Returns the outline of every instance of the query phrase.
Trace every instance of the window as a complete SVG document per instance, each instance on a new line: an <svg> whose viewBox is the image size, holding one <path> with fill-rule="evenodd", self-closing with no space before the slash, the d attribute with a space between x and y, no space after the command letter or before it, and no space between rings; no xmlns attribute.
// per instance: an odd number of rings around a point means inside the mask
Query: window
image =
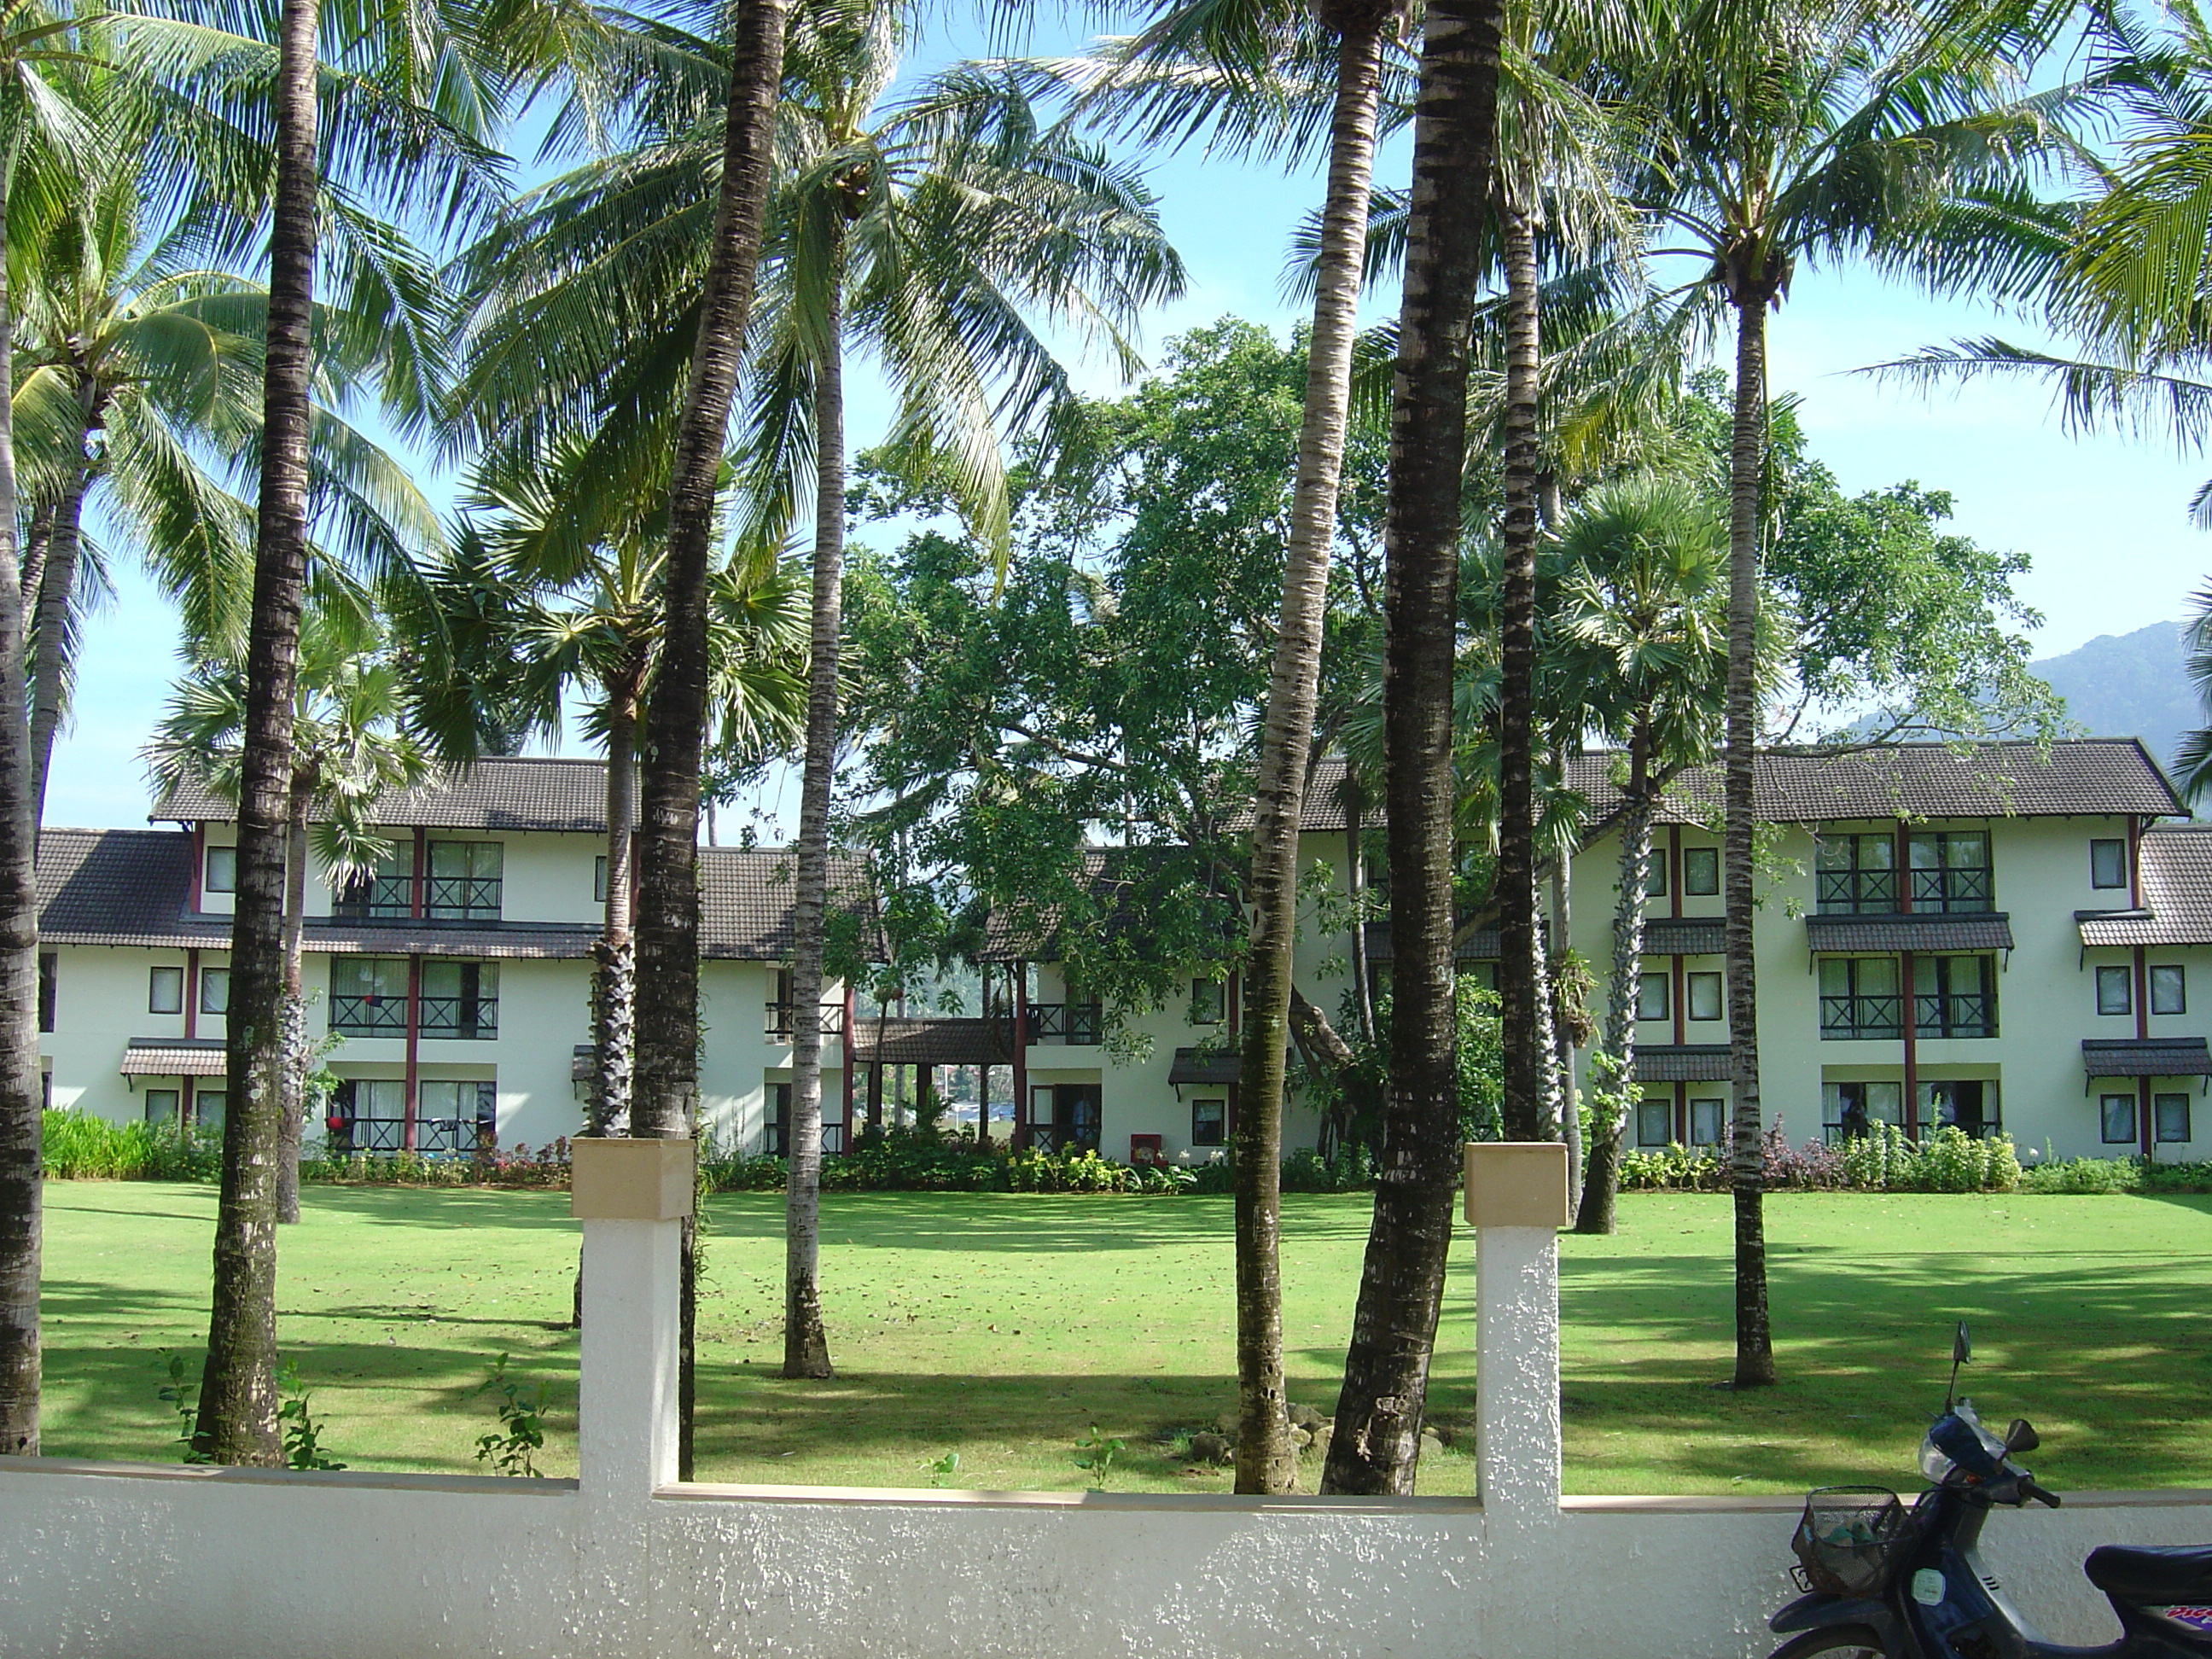
<svg viewBox="0 0 2212 1659"><path fill-rule="evenodd" d="M178 1123L179 1109L179 1092L174 1089L149 1089L145 1091L143 1110L145 1122L158 1127L173 1127Z"/></svg>
<svg viewBox="0 0 2212 1659"><path fill-rule="evenodd" d="M2130 969L2124 966L2100 966L2095 969L2096 1007L2099 1015L2126 1015L2133 1012L2132 977Z"/></svg>
<svg viewBox="0 0 2212 1659"><path fill-rule="evenodd" d="M1227 1143L1227 1115L1225 1097L1194 1098L1192 1104L1191 1144L1195 1146L1221 1146Z"/></svg>
<svg viewBox="0 0 2212 1659"><path fill-rule="evenodd" d="M193 1113L195 1125L203 1130L221 1131L224 1127L227 1102L227 1091L217 1089L203 1089L195 1094Z"/></svg>
<svg viewBox="0 0 2212 1659"><path fill-rule="evenodd" d="M2123 889L2128 886L2128 863L2126 842L2123 840L2098 838L2090 841L2091 885L2098 889Z"/></svg>
<svg viewBox="0 0 2212 1659"><path fill-rule="evenodd" d="M1494 960L1460 963L1458 969L1458 975L1471 981L1480 988L1493 993L1497 990L1497 963ZM1376 964L1375 992L1387 995L1387 963Z"/></svg>
<svg viewBox="0 0 2212 1659"><path fill-rule="evenodd" d="M1662 897L1668 895L1668 855L1662 851L1652 849L1646 855L1644 891L1647 897Z"/></svg>
<svg viewBox="0 0 2212 1659"><path fill-rule="evenodd" d="M1684 893L1690 896L1717 896L1720 888L1720 854L1718 848L1691 848L1683 852Z"/></svg>
<svg viewBox="0 0 2212 1659"><path fill-rule="evenodd" d="M416 1147L422 1152L471 1152L496 1143L496 1086L489 1081L423 1079L418 1083Z"/></svg>
<svg viewBox="0 0 2212 1659"><path fill-rule="evenodd" d="M411 850L393 850L371 869L353 873L333 891L333 912L341 918L353 920L405 920L413 915L414 887Z"/></svg>
<svg viewBox="0 0 2212 1659"><path fill-rule="evenodd" d="M236 890L236 847L210 845L204 851L204 890L210 893L232 893Z"/></svg>
<svg viewBox="0 0 2212 1659"><path fill-rule="evenodd" d="M1226 1010L1226 985L1221 981L1199 978L1192 982L1190 1022L1194 1025L1218 1025L1224 1021Z"/></svg>
<svg viewBox="0 0 2212 1659"><path fill-rule="evenodd" d="M1847 834L1820 836L1815 849L1816 908L1823 914L1891 914L1898 910L1895 836L1891 834Z"/></svg>
<svg viewBox="0 0 2212 1659"><path fill-rule="evenodd" d="M1914 962L1914 1015L1917 1034L1926 1036L1989 1038L1997 1035L1994 957L1920 957Z"/></svg>
<svg viewBox="0 0 2212 1659"><path fill-rule="evenodd" d="M1997 1085L1993 1080L1940 1080L1919 1084L1917 1091L1919 1122L1927 1127L1954 1126L1970 1135L1983 1136L1996 1134L2000 1127Z"/></svg>
<svg viewBox="0 0 2212 1659"><path fill-rule="evenodd" d="M55 1029L58 994L58 952L40 952L38 957L38 1017L40 1031L51 1034Z"/></svg>
<svg viewBox="0 0 2212 1659"><path fill-rule="evenodd" d="M149 1012L158 1014L179 1014L182 1011L184 969L174 966L155 966L149 969Z"/></svg>
<svg viewBox="0 0 2212 1659"><path fill-rule="evenodd" d="M594 902L603 904L607 902L609 887L609 860L606 854L600 854L594 859L593 896Z"/></svg>
<svg viewBox="0 0 2212 1659"><path fill-rule="evenodd" d="M1723 1142L1726 1121L1726 1101L1720 1099L1694 1099L1690 1103L1691 1140L1693 1146L1717 1146Z"/></svg>
<svg viewBox="0 0 2212 1659"><path fill-rule="evenodd" d="M1717 972L1695 972L1686 975L1687 1016L1691 1021L1717 1021L1724 1017L1723 975Z"/></svg>
<svg viewBox="0 0 2212 1659"><path fill-rule="evenodd" d="M2150 1012L2155 1015L2183 1014L2186 1012L2185 968L2180 964L2158 964L2148 968L2148 985Z"/></svg>
<svg viewBox="0 0 2212 1659"><path fill-rule="evenodd" d="M2107 1094L2100 1097L2100 1104L2101 1140L2107 1145L2134 1145L2136 1141L2136 1097L2132 1094Z"/></svg>
<svg viewBox="0 0 2212 1659"><path fill-rule="evenodd" d="M396 1035L404 1032L406 1024L407 964L404 958L338 956L331 959L329 1029L348 1036Z"/></svg>
<svg viewBox="0 0 2212 1659"><path fill-rule="evenodd" d="M768 1085L767 1111L763 1123L763 1156L784 1157L788 1155L793 1085L788 1082L774 1082Z"/></svg>
<svg viewBox="0 0 2212 1659"><path fill-rule="evenodd" d="M406 1085L399 1079L357 1079L341 1081L334 1095L325 1122L331 1150L342 1153L399 1151L405 1146Z"/></svg>
<svg viewBox="0 0 2212 1659"><path fill-rule="evenodd" d="M2154 1138L2160 1143L2185 1143L2191 1139L2190 1097L2185 1093L2160 1093L2154 1097Z"/></svg>
<svg viewBox="0 0 2212 1659"><path fill-rule="evenodd" d="M422 964L420 995L420 1029L422 1036L490 1040L497 1036L498 971L496 963L433 959Z"/></svg>
<svg viewBox="0 0 2212 1659"><path fill-rule="evenodd" d="M1669 977L1666 973L1646 973L1639 976L1638 988L1637 1018L1644 1021L1663 1021L1670 1018Z"/></svg>
<svg viewBox="0 0 2212 1659"><path fill-rule="evenodd" d="M1824 1139L1829 1144L1869 1136L1875 1124L1903 1125L1903 1090L1901 1082L1876 1080L1824 1083L1822 1091Z"/></svg>
<svg viewBox="0 0 2212 1659"><path fill-rule="evenodd" d="M497 920L501 914L503 860L502 844L495 842L434 842L429 844L425 898L425 912L431 918L447 920Z"/></svg>
<svg viewBox="0 0 2212 1659"><path fill-rule="evenodd" d="M1902 1012L1897 960L1893 957L1826 957L1820 963L1820 999L1821 1036L1829 1040L1897 1038L1902 1036Z"/></svg>
<svg viewBox="0 0 2212 1659"><path fill-rule="evenodd" d="M1664 1098L1639 1100L1637 1108L1637 1143L1639 1147L1649 1148L1664 1147L1673 1140L1671 1102Z"/></svg>
<svg viewBox="0 0 2212 1659"><path fill-rule="evenodd" d="M1910 889L1914 912L1986 912L1993 908L1994 884L1988 834L1978 831L1914 831L1908 837Z"/></svg>
<svg viewBox="0 0 2212 1659"><path fill-rule="evenodd" d="M208 967L201 969L198 1000L198 1009L201 1013L220 1015L228 1014L231 971L227 968Z"/></svg>

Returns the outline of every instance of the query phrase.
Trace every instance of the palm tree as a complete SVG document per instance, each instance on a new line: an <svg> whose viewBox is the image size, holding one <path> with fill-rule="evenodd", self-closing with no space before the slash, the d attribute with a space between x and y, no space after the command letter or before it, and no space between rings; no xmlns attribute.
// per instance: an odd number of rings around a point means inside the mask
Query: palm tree
<svg viewBox="0 0 2212 1659"><path fill-rule="evenodd" d="M1708 500L1679 480L1646 477L1600 488L1574 510L1564 529L1561 550L1569 568L1558 629L1573 672L1601 690L1605 726L1626 750L1626 776L1614 824L1621 842L1605 1024L1592 1061L1591 1138L1576 1227L1586 1234L1613 1231L1621 1139L1634 1114L1636 1010L1653 822L1667 782L1682 766L1705 760L1723 711L1715 692L1725 678L1725 649L1719 600L1726 556L1725 524Z"/></svg>
<svg viewBox="0 0 2212 1659"><path fill-rule="evenodd" d="M1386 690L1386 757L1394 952L1391 1080L1382 1165L1322 1490L1373 1493L1409 1492L1425 1401L1426 1358L1438 1316L1457 1174L1452 781L1455 595L1467 426L1468 341L1481 270L1484 193L1465 185L1491 177L1503 11L1498 0L1431 0L1426 14L1394 414L1389 526L1390 588Z"/></svg>
<svg viewBox="0 0 2212 1659"><path fill-rule="evenodd" d="M2066 14L1995 1L1920 15L1873 0L1689 0L1666 14L1653 39L1702 43L1694 55L1672 52L1638 90L1649 118L1644 157L1629 193L1651 207L1680 243L1662 250L1701 263L1688 297L1724 308L1735 323L1723 857L1732 1091L1731 1176L1735 1212L1736 1387L1765 1387L1775 1380L1765 1261L1761 1108L1753 960L1754 831L1753 758L1759 736L1758 676L1767 408L1766 328L1800 261L1861 255L1940 285L1961 286L1993 264L1972 235L1988 216L1966 213L1948 225L1944 210L1974 189L2006 176L2045 136L2034 109L2008 101L2019 68Z"/></svg>
<svg viewBox="0 0 2212 1659"><path fill-rule="evenodd" d="M276 1176L277 1222L299 1220L299 1170L309 1048L302 969L306 884L312 851L337 884L372 871L391 854L391 844L373 830L373 808L382 795L419 781L428 768L423 750L399 732L399 682L374 618L349 607L311 605L302 617L295 691L292 773L287 802L283 1025L288 1054ZM164 789L196 779L234 802L240 785L239 742L246 698L241 663L220 651L201 653L180 681L146 751L153 779Z"/></svg>

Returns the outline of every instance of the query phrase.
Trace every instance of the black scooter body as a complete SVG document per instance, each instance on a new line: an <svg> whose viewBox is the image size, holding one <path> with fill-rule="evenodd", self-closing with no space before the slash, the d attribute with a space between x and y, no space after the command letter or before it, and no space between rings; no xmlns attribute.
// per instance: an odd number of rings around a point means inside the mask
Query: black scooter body
<svg viewBox="0 0 2212 1659"><path fill-rule="evenodd" d="M1841 1597L1815 1593L1801 1597L1774 1614L1769 1625L1778 1634L1803 1633L1778 1650L1773 1659L1792 1659L1840 1630L1863 1632L1865 1644L1889 1659L2204 1659L2212 1655L2212 1635L2109 1595L2124 1631L2118 1642L2094 1647L2067 1646L2043 1642L2011 1605L1997 1579L1978 1560L1975 1549L1990 1505L1985 1495L1944 1486L1923 1494L1914 1511L1918 1542L1877 1599Z"/></svg>

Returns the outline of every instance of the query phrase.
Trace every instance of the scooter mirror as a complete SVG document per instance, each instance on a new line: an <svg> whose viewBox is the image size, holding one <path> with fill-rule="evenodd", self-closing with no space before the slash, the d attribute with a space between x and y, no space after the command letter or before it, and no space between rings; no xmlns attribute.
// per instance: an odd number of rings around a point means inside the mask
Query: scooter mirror
<svg viewBox="0 0 2212 1659"><path fill-rule="evenodd" d="M2003 1440L2008 1453L2033 1452L2039 1445L2039 1437L2031 1424L2025 1419L2014 1419L2007 1429Z"/></svg>
<svg viewBox="0 0 2212 1659"><path fill-rule="evenodd" d="M1972 1358L1972 1345L1967 1323L1963 1320L1960 1320L1955 1328L1953 1357L1954 1365L1969 1362Z"/></svg>

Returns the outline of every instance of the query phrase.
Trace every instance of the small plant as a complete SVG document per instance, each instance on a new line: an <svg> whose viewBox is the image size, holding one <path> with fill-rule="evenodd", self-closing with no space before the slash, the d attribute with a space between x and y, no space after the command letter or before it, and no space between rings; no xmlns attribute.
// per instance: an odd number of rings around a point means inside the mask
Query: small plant
<svg viewBox="0 0 2212 1659"><path fill-rule="evenodd" d="M959 1452L955 1449L937 1458L923 1460L920 1467L931 1476L930 1485L933 1487L941 1487L959 1468L961 1459Z"/></svg>
<svg viewBox="0 0 2212 1659"><path fill-rule="evenodd" d="M310 1413L310 1394L301 1380L296 1360L287 1360L279 1382L283 1397L278 1413L287 1468L296 1470L333 1471L346 1468L345 1463L330 1458L320 1448L321 1427Z"/></svg>
<svg viewBox="0 0 2212 1659"><path fill-rule="evenodd" d="M1115 1460L1125 1449L1125 1442L1121 1438L1103 1436L1094 1423L1088 1437L1076 1443L1075 1466L1094 1474L1097 1488L1103 1489Z"/></svg>
<svg viewBox="0 0 2212 1659"><path fill-rule="evenodd" d="M538 1479L542 1474L534 1460L544 1445L542 1397L535 1392L527 1392L507 1371L508 1354L499 1355L474 1393L494 1392L498 1397L496 1410L501 1430L483 1435L477 1443L476 1462L489 1463L497 1474Z"/></svg>
<svg viewBox="0 0 2212 1659"><path fill-rule="evenodd" d="M206 1463L210 1459L196 1446L197 1389L188 1382L190 1372L185 1355L175 1351L163 1350L168 1382L158 1390L157 1397L170 1407L179 1420L175 1443L185 1463Z"/></svg>

